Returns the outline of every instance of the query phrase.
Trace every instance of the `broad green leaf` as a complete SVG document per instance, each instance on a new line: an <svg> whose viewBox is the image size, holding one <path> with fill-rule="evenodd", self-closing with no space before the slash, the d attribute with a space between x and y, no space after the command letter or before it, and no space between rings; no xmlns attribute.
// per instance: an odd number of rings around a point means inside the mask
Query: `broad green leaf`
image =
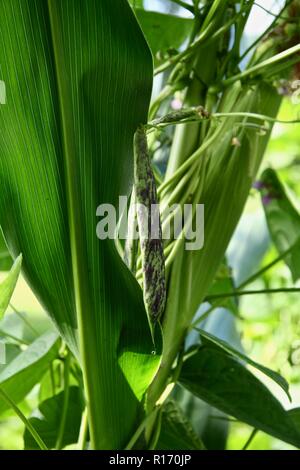
<svg viewBox="0 0 300 470"><path fill-rule="evenodd" d="M25 350L20 353L0 371L0 386L9 397L17 404L22 400L41 379L47 370L51 361L58 355L58 337L56 333L51 332L45 334L36 340ZM0 399L0 414L8 408L7 403Z"/></svg>
<svg viewBox="0 0 300 470"><path fill-rule="evenodd" d="M184 18L172 15L164 14L156 12L143 10L138 8L135 12L151 49L152 53L155 59L158 52L166 53L170 50L178 49L189 36L192 31L193 25L194 23L192 19Z"/></svg>
<svg viewBox="0 0 300 470"><path fill-rule="evenodd" d="M228 343L207 332L203 330L199 330L200 336L204 344L208 344L211 348L212 347L216 348L216 350L223 351L236 358L247 363L263 373L270 378L276 383L284 390L290 400L291 398L289 392L289 385L285 379L279 374L264 366L259 364L244 354L234 348Z"/></svg>
<svg viewBox="0 0 300 470"><path fill-rule="evenodd" d="M287 412L264 384L259 381L252 373L239 362L222 351L205 345L197 352L184 362L179 380L181 384L198 397L227 414L258 429L263 431L300 448L300 435Z"/></svg>
<svg viewBox="0 0 300 470"><path fill-rule="evenodd" d="M267 169L262 175L259 185L262 196L262 200L271 236L274 243L280 254L293 247L292 251L284 259L291 271L294 282L300 278L300 215L289 198L282 183L280 181L275 171L271 169Z"/></svg>
<svg viewBox="0 0 300 470"><path fill-rule="evenodd" d="M197 434L203 442L207 450L225 450L229 429L228 417L223 413L204 402L181 386L177 385L174 389L172 396L176 401L193 426ZM200 324L201 328L218 338L230 343L236 349L243 351L239 334L237 330L235 317L230 311L223 308L217 308L212 316L211 314ZM187 337L186 344L187 349L195 345L199 346L201 342L199 334L196 330L192 330ZM201 309L199 309L199 315L201 315Z"/></svg>
<svg viewBox="0 0 300 470"><path fill-rule="evenodd" d="M118 207L119 195L129 195L133 173L133 135L139 124L146 122L152 86L152 60L150 51L127 0L85 0L1 0L1 22L0 47L2 54L0 77L7 85L7 103L0 107L0 183L1 187L0 222L11 253L15 256L22 251L24 275L74 353L78 356L83 367L86 392L90 409L90 425L93 447L103 449L123 448L136 428L141 405L119 365L117 351L132 349L130 361L126 360L126 369L131 367L139 377L139 358L145 370L145 356L149 355L148 381L156 373L157 363L151 354L153 347L140 287L118 255L113 240L99 240L96 235L98 205L105 203ZM127 336L121 333L132 329L135 333Z"/></svg>
<svg viewBox="0 0 300 470"><path fill-rule="evenodd" d="M19 276L21 268L22 260L21 254L16 260L13 265L9 273L6 277L4 281L0 285L0 320L2 319L6 311L9 304L17 283Z"/></svg>
<svg viewBox="0 0 300 470"><path fill-rule="evenodd" d="M54 449L56 443L61 422L63 403L64 405L64 392L62 392L42 402L29 420L43 440L48 449ZM78 441L81 420L84 407L81 390L77 387L72 386L69 390L69 398L66 418L64 435L62 443L62 447L72 444ZM24 446L25 450L39 450L35 440L26 428L24 434Z"/></svg>
<svg viewBox="0 0 300 470"><path fill-rule="evenodd" d="M161 450L205 450L204 446L200 439L195 432L191 424L174 401L169 401L163 405L161 420L161 430L159 440L156 446L156 449Z"/></svg>

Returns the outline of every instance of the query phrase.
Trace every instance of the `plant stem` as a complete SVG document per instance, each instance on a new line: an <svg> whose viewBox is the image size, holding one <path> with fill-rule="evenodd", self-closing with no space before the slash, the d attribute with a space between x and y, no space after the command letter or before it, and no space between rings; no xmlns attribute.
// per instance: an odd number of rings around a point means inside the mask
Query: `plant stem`
<svg viewBox="0 0 300 470"><path fill-rule="evenodd" d="M247 450L250 445L258 432L258 429L253 429L253 431L252 431L250 436L243 447L242 451L243 450Z"/></svg>
<svg viewBox="0 0 300 470"><path fill-rule="evenodd" d="M152 410L151 411L141 423L133 435L128 443L125 448L125 450L132 450L134 446L146 428L148 423L153 420L153 415L157 415L156 414L158 410L158 406Z"/></svg>
<svg viewBox="0 0 300 470"><path fill-rule="evenodd" d="M78 450L85 450L86 446L88 431L88 412L86 407L82 415L82 417L79 435L78 444L77 443Z"/></svg>
<svg viewBox="0 0 300 470"><path fill-rule="evenodd" d="M279 53L272 57L247 69L239 74L231 77L223 82L224 87L228 86L237 81L248 77L255 73L257 74L262 73L264 69L268 67L284 60L294 54L300 51L300 43L294 46L280 53Z"/></svg>
<svg viewBox="0 0 300 470"><path fill-rule="evenodd" d="M183 8L184 8L194 14L194 10L193 6L190 5L181 0L169 0L172 2L182 7Z"/></svg>
<svg viewBox="0 0 300 470"><path fill-rule="evenodd" d="M216 299L223 299L227 298L243 296L248 295L272 294L279 293L298 293L300 292L300 288L279 288L277 289L267 289L257 290L239 291L235 291L228 293L214 294L216 295L207 296L206 299L209 302Z"/></svg>
<svg viewBox="0 0 300 470"><path fill-rule="evenodd" d="M4 390L0 388L0 395L3 399L14 411L24 424L41 450L48 450L47 446L46 445L41 437L35 429L31 423L25 416L20 409L9 397Z"/></svg>
<svg viewBox="0 0 300 470"><path fill-rule="evenodd" d="M21 312L11 303L9 305L17 316L22 320L35 335L39 335L39 333L31 324Z"/></svg>
<svg viewBox="0 0 300 470"><path fill-rule="evenodd" d="M297 240L297 242L279 256L272 261L271 262L249 277L238 286L237 289L241 289L243 288L254 281L285 258L288 254L290 254L295 247L296 245L300 243Z"/></svg>
<svg viewBox="0 0 300 470"><path fill-rule="evenodd" d="M70 365L70 361L71 357L69 352L68 352L65 358L64 365L64 396L62 412L58 435L55 448L57 449L55 450L60 450L62 448L66 422L68 410L69 402L70 390L69 383Z"/></svg>

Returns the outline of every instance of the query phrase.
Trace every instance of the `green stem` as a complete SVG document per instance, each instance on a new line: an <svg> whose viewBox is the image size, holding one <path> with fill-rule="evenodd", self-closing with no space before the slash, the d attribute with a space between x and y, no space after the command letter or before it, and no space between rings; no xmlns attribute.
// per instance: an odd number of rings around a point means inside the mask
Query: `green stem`
<svg viewBox="0 0 300 470"><path fill-rule="evenodd" d="M54 375L53 360L50 364L49 369L50 373L50 377L52 390L52 394L55 395L56 393L55 377Z"/></svg>
<svg viewBox="0 0 300 470"><path fill-rule="evenodd" d="M234 83L239 80L241 80L250 76L255 73L258 74L262 73L264 69L268 67L284 60L292 55L297 54L300 50L300 44L298 44L262 62L247 69L239 74L231 77L223 82L223 86L228 86Z"/></svg>
<svg viewBox="0 0 300 470"><path fill-rule="evenodd" d="M9 304L12 309L17 316L22 320L35 335L39 335L39 333L31 324L21 312L11 303Z"/></svg>
<svg viewBox="0 0 300 470"><path fill-rule="evenodd" d="M290 254L295 247L296 245L300 243L297 240L297 242L279 256L272 261L271 262L249 277L238 286L237 289L241 289L243 288L254 281L285 258L286 256Z"/></svg>
<svg viewBox="0 0 300 470"><path fill-rule="evenodd" d="M149 422L153 421L153 416L156 415L157 411L158 411L158 407L151 410L151 411L141 423L133 435L128 443L125 448L125 450L132 450L135 445L142 434L146 428Z"/></svg>
<svg viewBox="0 0 300 470"><path fill-rule="evenodd" d="M264 38L274 27L276 23L281 16L282 13L293 0L288 1L281 11L276 17L269 27L248 47L244 53L240 56L239 60L240 64L245 58Z"/></svg>
<svg viewBox="0 0 300 470"><path fill-rule="evenodd" d="M79 435L78 444L77 443L78 450L85 450L86 448L87 439L88 433L88 412L86 407L82 415L82 417Z"/></svg>
<svg viewBox="0 0 300 470"><path fill-rule="evenodd" d="M48 450L47 446L46 445L41 437L32 425L30 421L25 416L20 409L9 397L4 390L0 388L0 395L10 408L12 408L17 415L24 424L29 432L32 436L41 450Z"/></svg>
<svg viewBox="0 0 300 470"><path fill-rule="evenodd" d="M172 2L184 8L194 14L194 7L188 4L181 0L169 0Z"/></svg>
<svg viewBox="0 0 300 470"><path fill-rule="evenodd" d="M277 289L267 289L257 290L239 291L235 291L228 293L224 293L207 296L206 299L208 302L212 301L216 299L224 299L233 297L237 297L249 295L271 294L282 293L298 293L300 292L300 288L279 288Z"/></svg>
<svg viewBox="0 0 300 470"><path fill-rule="evenodd" d="M4 336L5 337L9 338L21 345L24 345L29 346L30 344L30 342L23 339L18 338L15 336L3 330L0 330L0 334Z"/></svg>
<svg viewBox="0 0 300 470"><path fill-rule="evenodd" d="M65 358L64 365L64 396L62 412L58 435L55 447L57 451L61 449L63 445L63 441L65 430L67 416L69 403L70 389L69 385L70 367L70 363L71 357L69 352L68 352Z"/></svg>
<svg viewBox="0 0 300 470"><path fill-rule="evenodd" d="M258 432L258 429L253 429L253 431L252 431L250 436L243 447L242 451L243 450L247 450L250 445Z"/></svg>

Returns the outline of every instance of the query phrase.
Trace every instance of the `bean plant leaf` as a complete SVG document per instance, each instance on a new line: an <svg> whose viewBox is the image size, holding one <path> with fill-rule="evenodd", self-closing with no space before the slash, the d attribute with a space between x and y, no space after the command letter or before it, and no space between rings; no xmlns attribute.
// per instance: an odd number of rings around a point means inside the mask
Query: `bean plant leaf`
<svg viewBox="0 0 300 470"><path fill-rule="evenodd" d="M300 448L300 434L288 413L262 382L261 382L242 364L222 351L204 344L198 352L185 361L179 380L181 384L198 397L227 414L258 429L263 431L295 446Z"/></svg>
<svg viewBox="0 0 300 470"><path fill-rule="evenodd" d="M22 351L0 371L0 386L9 397L17 404L24 399L31 390L41 379L47 370L51 361L57 356L59 346L57 333L50 332L43 335L36 340L23 351ZM0 399L0 414L8 408L7 403Z"/></svg>
<svg viewBox="0 0 300 470"><path fill-rule="evenodd" d="M280 254L293 247L291 251L284 259L291 271L295 283L300 277L300 215L287 194L283 185L280 181L275 171L271 169L267 169L262 175L258 185L262 195L262 200L267 220L268 225L272 239L276 247Z"/></svg>
<svg viewBox="0 0 300 470"><path fill-rule="evenodd" d="M33 412L33 416L28 419L43 440L49 450L55 448L61 423L63 405L64 403L64 392L62 392L40 403L38 409ZM69 390L69 394L68 405L65 423L65 431L63 435L62 447L75 443L78 441L80 426L84 404L82 398L82 393L78 387L72 386ZM26 427L24 434L24 446L25 450L40 450L36 442Z"/></svg>
<svg viewBox="0 0 300 470"><path fill-rule="evenodd" d="M288 413L291 418L293 421L299 433L300 433L300 408L296 408L289 410Z"/></svg>
<svg viewBox="0 0 300 470"><path fill-rule="evenodd" d="M4 280L0 284L0 320L2 319L7 309L14 291L18 280L21 268L22 260L21 254L15 261L9 273Z"/></svg>
<svg viewBox="0 0 300 470"><path fill-rule="evenodd" d="M236 358L252 366L263 373L270 378L282 388L287 395L290 400L292 399L289 393L289 385L285 379L281 375L270 369L256 362L244 354L234 348L228 343L207 332L203 330L199 330L201 338L204 344L208 344L210 347L214 347L221 352L223 351Z"/></svg>
<svg viewBox="0 0 300 470"><path fill-rule="evenodd" d="M174 401L169 401L163 405L161 420L161 430L159 440L156 446L156 449L163 450L206 450L200 439L195 432L191 424Z"/></svg>
<svg viewBox="0 0 300 470"><path fill-rule="evenodd" d="M157 61L157 53L161 52L162 54L174 51L174 49L180 48L191 33L194 23L192 19L175 16L136 8L135 12L151 49L153 56Z"/></svg>
<svg viewBox="0 0 300 470"><path fill-rule="evenodd" d="M125 365L139 375L139 358L145 367L145 355L149 357L147 373L150 382L157 369L157 359L152 356L153 345L140 287L118 255L113 240L96 238L98 207L105 203L118 208L119 196L130 194L133 176L133 136L138 126L146 122L152 86L153 67L151 54L132 10L126 0L85 0L2 0L0 43L2 54L0 77L6 83L7 103L0 107L0 222L11 253L15 256L22 251L24 275L72 350L83 364L88 400L92 417L91 423L92 447L103 449L123 448L136 428L141 405L122 371L125 362L118 362L117 351L132 349ZM134 334L121 334L134 328Z"/></svg>

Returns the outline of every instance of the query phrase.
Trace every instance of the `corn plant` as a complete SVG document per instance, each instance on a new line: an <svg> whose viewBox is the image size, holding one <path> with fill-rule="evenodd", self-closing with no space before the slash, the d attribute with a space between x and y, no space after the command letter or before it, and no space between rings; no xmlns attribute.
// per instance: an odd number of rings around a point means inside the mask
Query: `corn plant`
<svg viewBox="0 0 300 470"><path fill-rule="evenodd" d="M61 449L72 443L79 449L206 449L203 442L176 401L178 385L220 411L300 448L298 411L288 412L246 365L254 366L289 393L286 380L201 328L201 321L218 307L243 294L243 285L235 292L224 256L260 167L282 99L278 89L299 74L299 28L300 2L286 0L280 13L262 36L243 53L244 30L255 1L245 0L165 1L188 10L190 19L146 11L141 2L122 0L0 0L1 99L0 112L0 223L9 253L15 262L1 288L0 316L7 308L22 265L22 272L52 322L41 328L28 316L31 341L0 372L0 413L10 408L25 422L24 448ZM119 206L120 196L131 196L126 242L108 228L106 237L98 234L99 222L105 227L101 205ZM205 245L187 251L184 236L197 222L197 206L205 205ZM40 383L39 416L26 417L19 406L36 383ZM153 222L136 207L136 202L148 208L159 203L157 238L145 237ZM211 305L201 318L195 316L203 301ZM187 348L186 341L193 330L199 341ZM182 219L182 210L187 203L192 207L187 221ZM154 76L161 89L151 97ZM176 238L176 220L182 225ZM170 226L170 237L163 237ZM119 226L123 216L118 212ZM167 210L176 203L175 211Z"/></svg>

